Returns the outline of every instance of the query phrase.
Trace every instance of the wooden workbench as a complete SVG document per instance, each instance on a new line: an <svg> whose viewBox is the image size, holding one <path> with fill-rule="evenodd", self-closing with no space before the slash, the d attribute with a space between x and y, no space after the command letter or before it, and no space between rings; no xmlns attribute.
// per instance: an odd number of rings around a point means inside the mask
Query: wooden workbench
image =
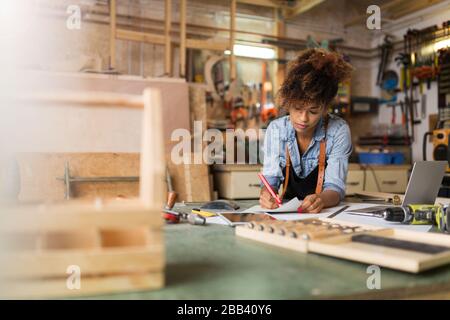
<svg viewBox="0 0 450 320"><path fill-rule="evenodd" d="M243 239L235 237L233 228L218 225L194 226L184 223L176 225L166 225L165 232L167 253L166 286L162 290L105 296L99 297L110 299L278 299L367 298L450 298L450 266L440 268L416 275L381 268L381 290L369 290L365 284L370 274L366 273L367 265L314 254L295 253ZM240 201L241 207L252 206L256 201ZM176 208L187 211L191 206Z"/></svg>

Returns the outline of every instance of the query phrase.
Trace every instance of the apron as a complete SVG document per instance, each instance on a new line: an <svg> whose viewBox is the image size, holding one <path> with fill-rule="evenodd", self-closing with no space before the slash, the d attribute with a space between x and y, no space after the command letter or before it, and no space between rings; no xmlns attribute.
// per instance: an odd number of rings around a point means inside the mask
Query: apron
<svg viewBox="0 0 450 320"><path fill-rule="evenodd" d="M291 199L295 197L302 201L307 195L314 194L319 194L322 192L326 163L326 134L328 122L328 117L325 115L324 120L325 137L320 142L320 148L318 166L307 176L303 179L297 176L291 165L290 157L288 148L286 145L286 167L283 175L284 177L283 194L281 195L281 199Z"/></svg>
<svg viewBox="0 0 450 320"><path fill-rule="evenodd" d="M297 176L294 170L291 165L289 172L290 172L290 178L285 192L284 193L284 199L289 200L296 197L300 200L302 200L308 195L312 194L317 193L316 191L319 173L319 166L316 167L309 175L304 178L301 178ZM326 169L326 163L325 166Z"/></svg>

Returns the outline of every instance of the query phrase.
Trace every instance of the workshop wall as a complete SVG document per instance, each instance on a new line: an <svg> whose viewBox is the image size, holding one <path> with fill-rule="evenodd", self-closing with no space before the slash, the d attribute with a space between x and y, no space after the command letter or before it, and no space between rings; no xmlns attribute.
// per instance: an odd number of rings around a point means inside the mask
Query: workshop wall
<svg viewBox="0 0 450 320"><path fill-rule="evenodd" d="M48 28L51 32L51 37L58 45L58 50L49 50L51 56L35 63L40 69L58 71L79 71L83 69L105 70L108 66L109 46L108 6L96 6L94 10L80 2L83 11L82 30L70 30L65 27L65 9L67 5L77 3L77 1L62 0L57 5L53 4L46 9L54 19L47 19ZM345 17L357 14L347 1L342 1L342 6L337 8L330 1L288 22L286 26L286 36L303 40L310 34L316 40L345 38L344 45L367 49L372 39L360 32L346 31L343 25ZM151 77L161 77L164 72L164 47L159 45L144 44L127 41L117 41L117 65L119 73ZM163 25L154 21L164 18L164 0L130 0L128 1L118 1L118 14L126 16L143 17L154 20L149 22L131 18L119 18L117 22L150 29L162 33ZM187 23L192 24L225 28L229 28L229 1L188 1L187 12ZM239 11L236 24L238 30L248 30L269 35L274 34L274 10L269 8L239 4ZM237 58L238 75L245 80L261 79L261 63L257 60ZM360 79L366 79L370 71L366 66L366 58L355 57L352 61L357 67L353 91L359 95L370 95L370 87L365 87ZM206 29L199 31L195 28L189 28L188 36L195 31L215 39L225 39L229 32L217 32ZM172 69L175 77L179 76L179 65L178 48L174 46L172 57ZM172 2L172 18L175 23L179 20L178 2ZM237 34L237 40L255 40L253 35ZM286 57L293 58L297 52L293 50L287 50Z"/></svg>
<svg viewBox="0 0 450 320"><path fill-rule="evenodd" d="M450 15L450 7L445 2L440 5L436 5L430 9L426 9L416 14L410 16L397 22L390 27L382 28L382 32L391 34L395 36L396 40L402 40L404 35L408 29L422 29L436 24L440 26L442 22L447 20ZM415 140L412 145L412 161L419 161L423 159L422 146L424 133L430 130L428 118L430 114L438 114L438 106L437 83L433 81L429 90L424 86L424 93L426 96L426 105L427 107L425 119L422 119L422 123L414 126L415 132ZM378 116L373 123L389 124L392 116L392 109L383 104L380 108ZM375 96L379 96L380 92L380 88L375 85L379 60L372 66L371 83L373 86L372 90ZM399 74L400 68L391 58L391 62L386 68L394 70ZM383 38L380 33L378 37L374 38L373 46L381 45ZM432 160L432 146L428 143L427 154L427 159ZM401 114L397 107L396 119L396 123L401 123ZM404 100L404 94L399 92L397 100ZM417 106L420 114L420 101ZM415 98L419 98L418 89ZM398 55L396 51L393 56Z"/></svg>

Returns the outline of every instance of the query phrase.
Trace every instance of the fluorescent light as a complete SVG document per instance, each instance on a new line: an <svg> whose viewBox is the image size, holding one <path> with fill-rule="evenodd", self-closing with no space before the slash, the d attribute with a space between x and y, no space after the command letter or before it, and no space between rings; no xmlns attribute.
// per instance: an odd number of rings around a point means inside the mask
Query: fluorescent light
<svg viewBox="0 0 450 320"><path fill-rule="evenodd" d="M254 58L265 59L274 59L275 57L275 50L271 48L254 46L235 44L233 47L234 55L244 57ZM228 55L231 54L230 50L226 50L225 49L224 54Z"/></svg>
<svg viewBox="0 0 450 320"><path fill-rule="evenodd" d="M421 52L422 55L430 55L436 52L441 49L448 47L450 47L450 37L449 39L445 39L435 43L436 44L432 44L422 47Z"/></svg>
<svg viewBox="0 0 450 320"><path fill-rule="evenodd" d="M446 39L438 42L434 44L434 50L437 51L439 50L450 46L450 38L448 39Z"/></svg>

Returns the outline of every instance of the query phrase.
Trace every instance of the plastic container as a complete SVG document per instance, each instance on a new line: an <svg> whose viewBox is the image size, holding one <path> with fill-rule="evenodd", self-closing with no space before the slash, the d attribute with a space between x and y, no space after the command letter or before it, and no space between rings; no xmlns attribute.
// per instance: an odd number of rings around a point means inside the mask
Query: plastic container
<svg viewBox="0 0 450 320"><path fill-rule="evenodd" d="M402 152L382 153L361 152L360 154L359 152L359 162L363 164L375 164L382 165L399 164L403 164L405 160Z"/></svg>

